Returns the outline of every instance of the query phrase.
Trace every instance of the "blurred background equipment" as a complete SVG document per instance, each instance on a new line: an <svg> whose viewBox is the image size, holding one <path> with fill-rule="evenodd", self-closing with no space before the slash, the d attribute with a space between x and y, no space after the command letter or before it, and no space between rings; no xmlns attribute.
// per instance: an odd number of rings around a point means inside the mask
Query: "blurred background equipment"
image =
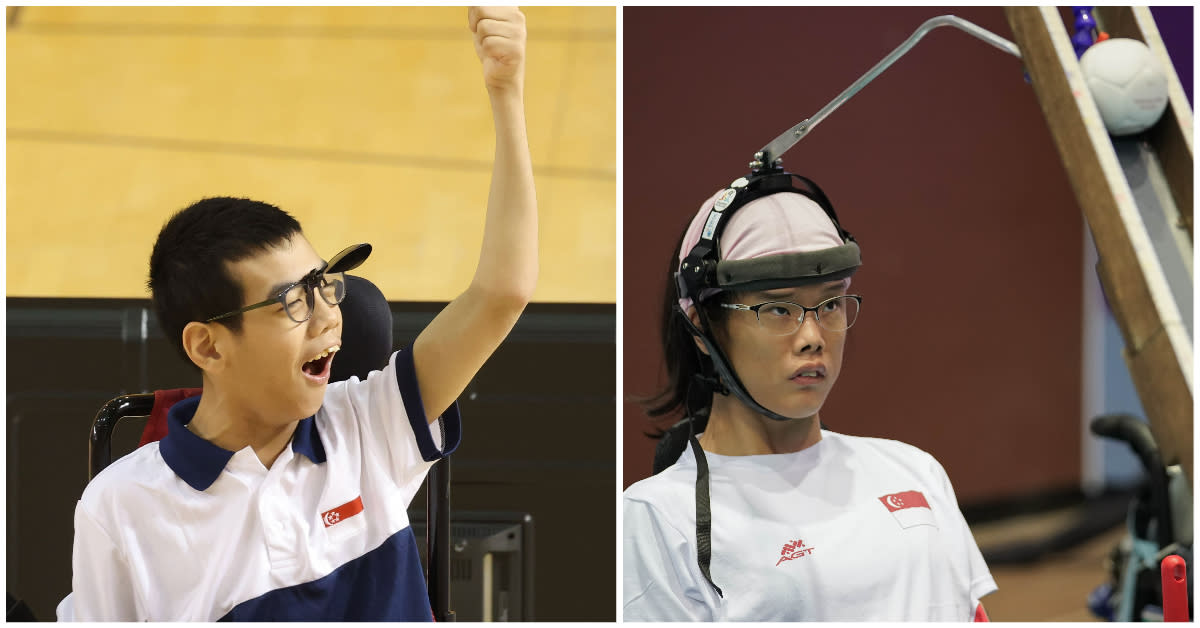
<svg viewBox="0 0 1200 628"><path fill-rule="evenodd" d="M1186 582L1181 581L1182 597L1178 587L1163 587L1162 564L1169 558L1179 563L1181 575L1191 562L1193 543L1193 495L1180 465L1165 465L1159 448L1147 425L1136 417L1126 414L1098 416L1092 423L1092 430L1098 435L1125 443L1136 453L1146 472L1146 480L1129 505L1125 519L1127 532L1109 555L1110 580L1097 588L1089 599L1089 606L1096 615L1109 621L1162 621L1166 616L1168 597L1175 596L1172 614L1188 616L1191 593Z"/></svg>
<svg viewBox="0 0 1200 628"><path fill-rule="evenodd" d="M453 598L453 613L456 621L535 621L534 522L530 514L509 512L467 512L455 511L450 531L450 588ZM426 557L426 528L420 513L415 513L414 530L423 561Z"/></svg>
<svg viewBox="0 0 1200 628"><path fill-rule="evenodd" d="M159 332L144 287L153 238L170 214L207 195L241 195L274 203L298 218L318 251L335 251L347 242L370 242L376 251L361 271L390 301L394 347L405 346L469 281L478 257L492 160L493 122L463 8L450 7L9 7L7 13L7 360L7 582L10 616L53 620L55 604L70 590L72 511L87 479L87 432L98 407L118 394L200 385ZM537 554L523 536L519 551L493 540L473 564L492 561L492 577L472 572L472 588L450 608L474 604L483 618L482 596L492 595L491 618L585 621L615 620L614 481L616 196L616 10L612 7L532 7L525 10L529 32L526 111L540 211L542 269L534 304L459 400L467 434L455 455L451 498L456 513L515 513L537 523ZM557 438L566 423L596 428L567 448ZM114 443L136 444L139 426L113 435ZM414 520L426 506L423 492L412 502ZM579 268L593 269L587 282L577 281Z"/></svg>

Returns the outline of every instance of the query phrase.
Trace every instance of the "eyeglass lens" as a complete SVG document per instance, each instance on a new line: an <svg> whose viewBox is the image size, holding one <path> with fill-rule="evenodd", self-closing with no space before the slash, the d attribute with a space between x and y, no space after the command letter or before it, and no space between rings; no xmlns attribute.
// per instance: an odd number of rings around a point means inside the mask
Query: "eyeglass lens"
<svg viewBox="0 0 1200 628"><path fill-rule="evenodd" d="M777 335L789 334L797 330L802 323L802 316L807 313L796 304L784 302L764 303L758 310L758 319L761 326L770 333ZM820 326L830 331L844 331L854 324L859 310L857 299L847 296L841 296L822 302L818 307L817 319Z"/></svg>
<svg viewBox="0 0 1200 628"><path fill-rule="evenodd" d="M288 289L284 296L285 309L290 319L296 322L306 322L311 316L314 304L314 291L318 292L324 301L331 306L338 305L345 297L346 291L344 273L330 273L317 276L310 282L306 281L297 284Z"/></svg>

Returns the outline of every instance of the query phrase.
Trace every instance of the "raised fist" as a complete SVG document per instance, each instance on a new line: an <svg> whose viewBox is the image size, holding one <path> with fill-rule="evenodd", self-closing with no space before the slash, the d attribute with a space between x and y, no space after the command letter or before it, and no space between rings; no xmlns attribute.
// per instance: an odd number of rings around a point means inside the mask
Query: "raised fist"
<svg viewBox="0 0 1200 628"><path fill-rule="evenodd" d="M520 87L523 81L526 40L525 15L516 7L471 7L468 12L469 28L474 34L475 50L482 63L485 84L490 88Z"/></svg>

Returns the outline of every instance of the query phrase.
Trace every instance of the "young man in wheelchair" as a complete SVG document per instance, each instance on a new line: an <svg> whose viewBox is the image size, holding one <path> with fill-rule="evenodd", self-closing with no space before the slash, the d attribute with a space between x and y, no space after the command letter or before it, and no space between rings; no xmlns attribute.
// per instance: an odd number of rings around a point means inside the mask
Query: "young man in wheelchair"
<svg viewBox="0 0 1200 628"><path fill-rule="evenodd" d="M417 549L405 510L432 463L458 446L460 427L455 400L514 325L532 295L537 275L537 216L523 110L525 19L516 8L472 8L467 15L495 119L496 153L481 254L472 283L419 334L412 346L392 355L387 367L362 380L328 383L342 336L341 300L346 295L344 273L363 262L371 247L356 244L323 262L294 219L272 205L244 199L203 199L175 215L162 229L151 257L150 285L159 319L183 356L203 372L203 394L176 404L169 413L167 436L113 463L91 481L76 508L72 594L59 606L60 619L113 621L314 620L429 621L431 616Z"/></svg>

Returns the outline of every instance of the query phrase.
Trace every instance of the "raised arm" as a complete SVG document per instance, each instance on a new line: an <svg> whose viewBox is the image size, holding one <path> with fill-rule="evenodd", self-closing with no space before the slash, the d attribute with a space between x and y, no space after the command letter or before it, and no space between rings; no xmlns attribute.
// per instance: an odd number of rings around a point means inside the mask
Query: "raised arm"
<svg viewBox="0 0 1200 628"><path fill-rule="evenodd" d="M484 80L491 104L496 136L495 155L481 251L474 277L467 290L449 304L418 336L412 348L421 396L430 423L449 407L511 330L533 293L538 273L537 208L523 106L523 88L526 42L525 17L516 7L474 7L468 10L469 29L474 33L474 46L482 64Z"/></svg>

